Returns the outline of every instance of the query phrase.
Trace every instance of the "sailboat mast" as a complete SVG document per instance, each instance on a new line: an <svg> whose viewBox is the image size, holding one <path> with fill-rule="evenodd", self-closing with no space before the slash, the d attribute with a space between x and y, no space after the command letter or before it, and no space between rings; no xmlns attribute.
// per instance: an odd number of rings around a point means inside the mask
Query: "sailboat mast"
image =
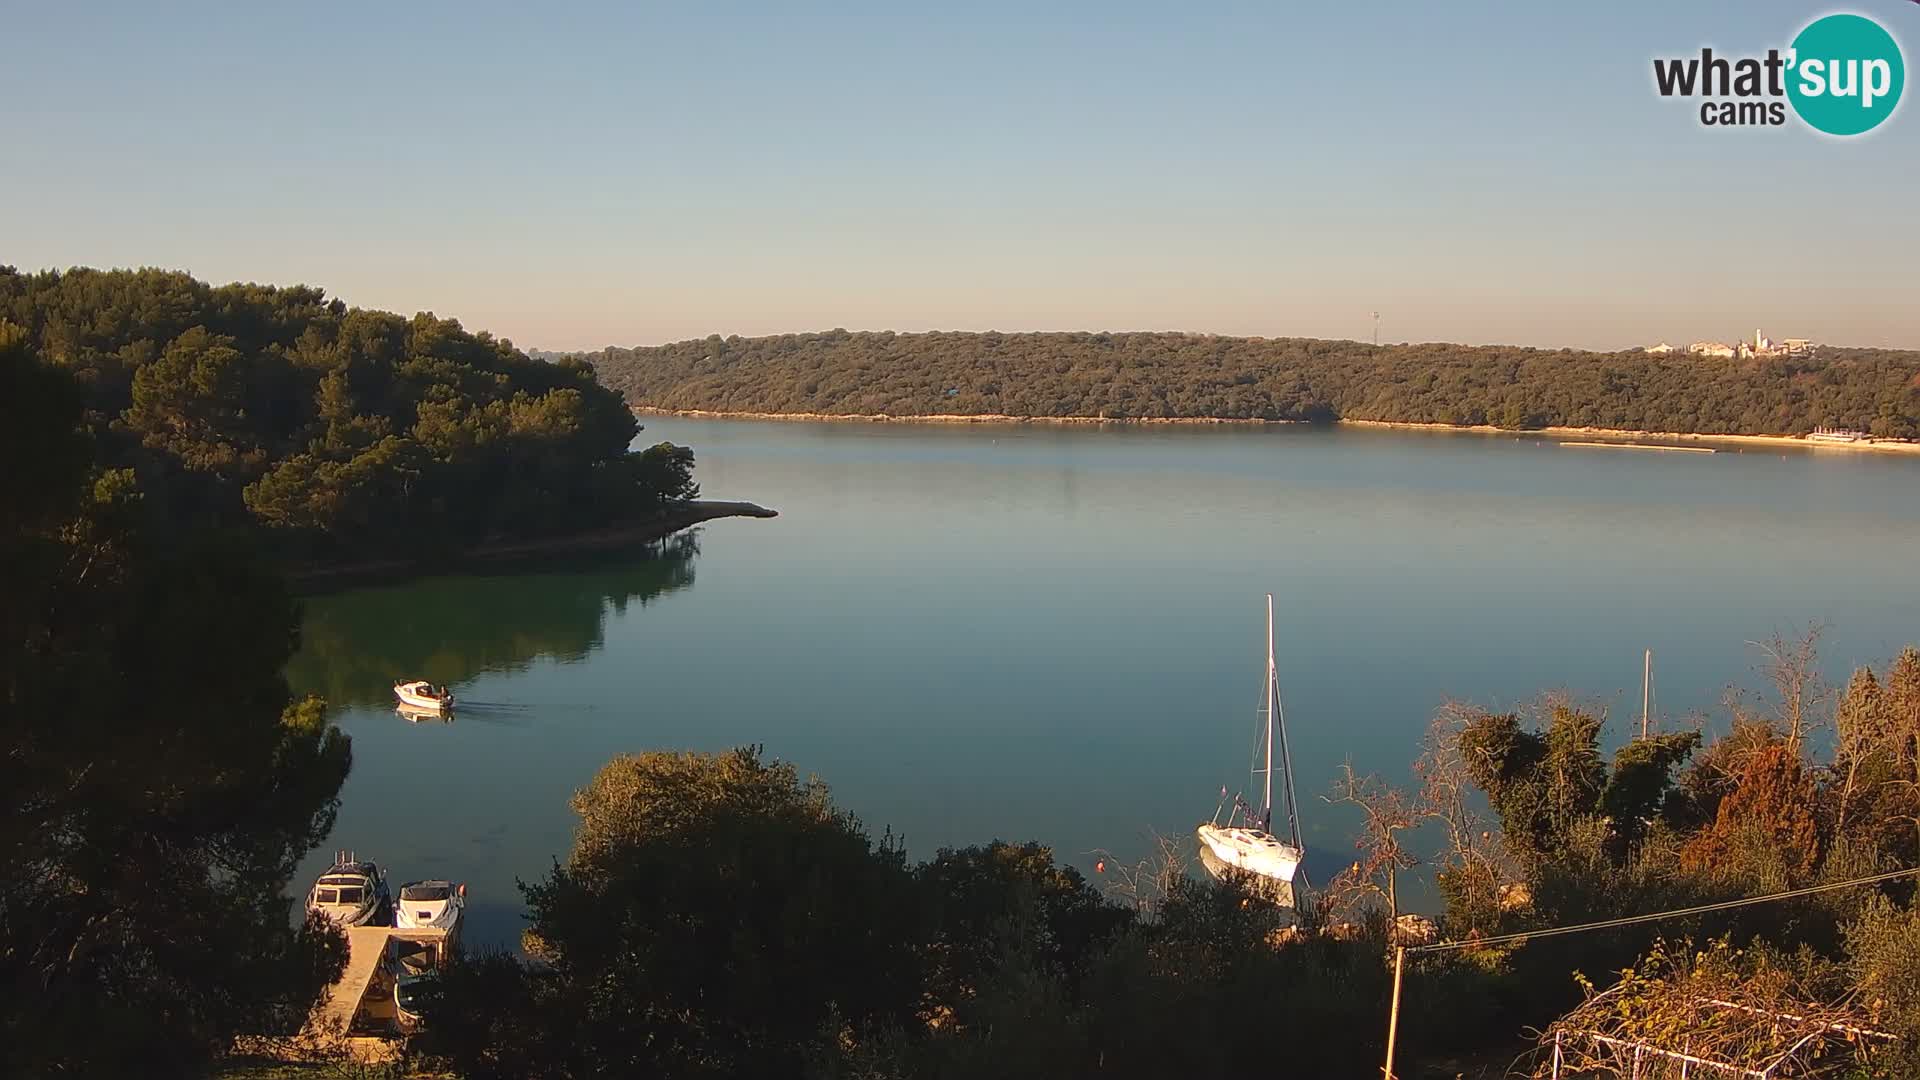
<svg viewBox="0 0 1920 1080"><path fill-rule="evenodd" d="M1649 722L1650 689L1651 669L1651 649L1646 649L1644 658L1643 679L1643 701L1641 731L1641 737L1644 741L1648 736Z"/></svg>
<svg viewBox="0 0 1920 1080"><path fill-rule="evenodd" d="M1271 784L1272 758L1272 740L1276 728L1280 742L1280 752L1283 765L1289 836L1295 849L1304 850L1300 833L1297 798L1295 793L1291 753L1278 686L1277 667L1274 659L1272 597L1269 593L1268 598L1269 613L1268 684L1269 716L1268 738L1269 754L1269 793ZM1306 880L1303 872L1299 879L1304 886Z"/></svg>
<svg viewBox="0 0 1920 1080"><path fill-rule="evenodd" d="M1270 816L1272 805L1273 740L1275 722L1275 706L1274 689L1277 678L1274 649L1273 594L1267 594L1267 659L1265 701L1265 724L1266 758L1264 774L1264 788L1263 813Z"/></svg>

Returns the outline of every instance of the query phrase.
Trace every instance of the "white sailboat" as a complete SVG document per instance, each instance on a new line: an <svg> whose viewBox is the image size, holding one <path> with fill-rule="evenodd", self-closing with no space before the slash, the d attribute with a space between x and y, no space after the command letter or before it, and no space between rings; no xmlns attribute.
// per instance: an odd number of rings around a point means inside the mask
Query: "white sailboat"
<svg viewBox="0 0 1920 1080"><path fill-rule="evenodd" d="M1264 764L1256 770L1263 778L1262 803L1256 808L1235 795L1229 805L1223 789L1222 802L1213 819L1196 828L1202 864L1219 879L1250 875L1253 886L1289 908L1294 904L1293 883L1304 855L1299 829L1287 739L1279 692L1274 654L1273 597L1267 594L1267 654L1263 712ZM1287 815L1285 839L1272 831L1273 791L1276 735L1279 743Z"/></svg>

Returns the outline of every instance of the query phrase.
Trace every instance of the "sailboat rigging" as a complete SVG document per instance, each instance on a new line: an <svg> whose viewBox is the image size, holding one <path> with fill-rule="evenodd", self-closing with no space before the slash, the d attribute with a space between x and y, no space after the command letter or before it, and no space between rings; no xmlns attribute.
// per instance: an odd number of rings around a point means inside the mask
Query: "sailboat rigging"
<svg viewBox="0 0 1920 1080"><path fill-rule="evenodd" d="M1288 741L1278 683L1274 644L1273 597L1267 594L1267 649L1262 724L1264 743L1264 764L1255 771L1262 775L1262 802L1257 809L1236 795L1229 806L1224 795L1213 819L1196 827L1202 864L1219 879L1251 874L1255 887L1285 906L1294 906L1293 883L1305 853L1299 827ZM1278 745L1287 820L1285 841L1273 832L1273 790L1276 737Z"/></svg>

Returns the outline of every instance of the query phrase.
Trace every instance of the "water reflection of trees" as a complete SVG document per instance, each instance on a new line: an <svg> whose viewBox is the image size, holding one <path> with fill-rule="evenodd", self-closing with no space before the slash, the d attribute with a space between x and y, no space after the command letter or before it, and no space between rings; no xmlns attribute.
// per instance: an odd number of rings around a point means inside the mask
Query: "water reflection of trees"
<svg viewBox="0 0 1920 1080"><path fill-rule="evenodd" d="M288 677L297 693L319 693L339 707L391 704L393 682L403 676L454 685L486 672L519 670L542 658L567 662L581 659L602 646L607 615L622 615L633 602L643 606L663 594L693 585L698 534L683 532L641 554L581 560L520 573L438 577L314 598L306 602L301 648L288 666Z"/></svg>

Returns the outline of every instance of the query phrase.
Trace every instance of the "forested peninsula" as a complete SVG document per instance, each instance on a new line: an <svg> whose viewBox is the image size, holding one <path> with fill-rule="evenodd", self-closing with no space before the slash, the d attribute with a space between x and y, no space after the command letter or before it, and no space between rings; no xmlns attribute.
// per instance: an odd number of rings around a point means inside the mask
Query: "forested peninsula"
<svg viewBox="0 0 1920 1080"><path fill-rule="evenodd" d="M139 501L150 530L238 533L286 568L298 571L368 565L414 565L591 535L594 540L699 518L684 505L697 495L691 450L663 443L638 453L628 451L640 428L618 391L600 385L585 362L535 360L506 341L425 312L411 317L353 307L309 286L211 285L178 271L81 269L25 274L0 266L0 320L41 363L58 372L77 399L100 484Z"/></svg>
<svg viewBox="0 0 1920 1080"><path fill-rule="evenodd" d="M637 407L726 413L935 417L1090 418L1111 420L1366 421L1532 429L1559 427L1712 435L1804 435L1820 426L1862 430L1880 439L1920 439L1920 351L1824 347L1804 356L1745 359L1434 343L1376 346L1343 340L1242 338L1180 333L899 333L835 331L754 338L715 336L654 347L610 348L579 356Z"/></svg>

